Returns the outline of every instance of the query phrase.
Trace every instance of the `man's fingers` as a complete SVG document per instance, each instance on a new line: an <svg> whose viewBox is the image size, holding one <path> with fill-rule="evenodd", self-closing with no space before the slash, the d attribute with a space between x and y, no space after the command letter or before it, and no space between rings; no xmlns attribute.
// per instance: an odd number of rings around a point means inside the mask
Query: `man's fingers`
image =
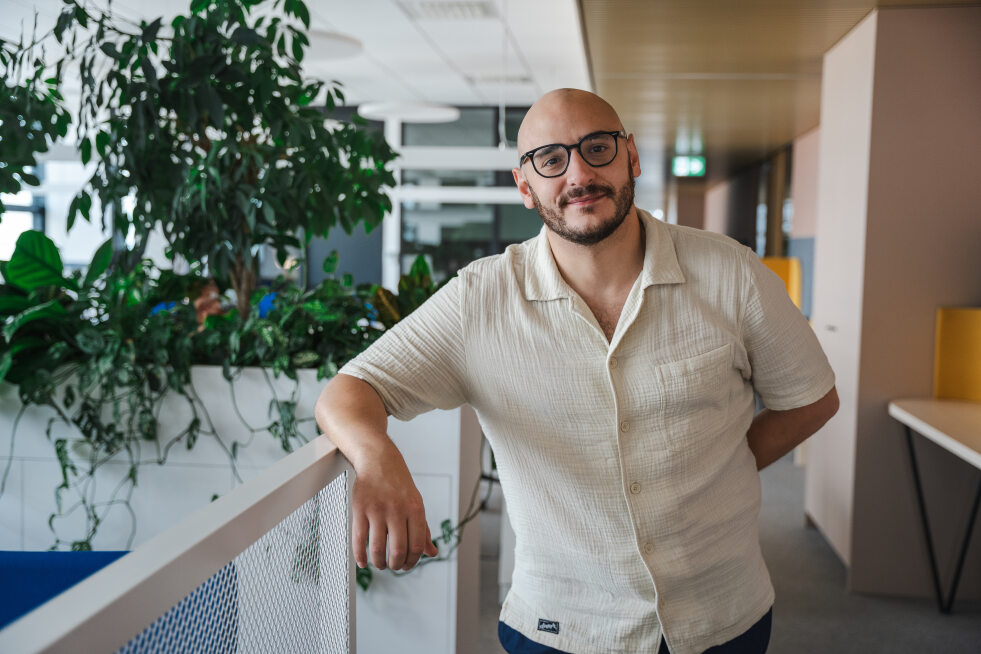
<svg viewBox="0 0 981 654"><path fill-rule="evenodd" d="M368 553L372 565L376 568L382 570L386 568L386 546L387 526L384 520L377 517L370 521Z"/></svg>
<svg viewBox="0 0 981 654"><path fill-rule="evenodd" d="M429 532L424 517L418 519L409 521L409 545L408 554L404 565L402 569L407 571L415 566L425 551L428 540Z"/></svg>
<svg viewBox="0 0 981 654"><path fill-rule="evenodd" d="M368 520L365 514L354 511L352 514L352 533L351 540L352 550L355 562L359 567L363 568L367 565L366 546L369 533L369 525Z"/></svg>
<svg viewBox="0 0 981 654"><path fill-rule="evenodd" d="M432 541L431 533L427 523L426 530L426 543L425 547L424 552L427 556L434 557L438 556L438 549Z"/></svg>
<svg viewBox="0 0 981 654"><path fill-rule="evenodd" d="M400 521L388 523L389 551L388 557L389 567L393 570L398 570L404 567L408 550L408 544L407 523L404 518Z"/></svg>

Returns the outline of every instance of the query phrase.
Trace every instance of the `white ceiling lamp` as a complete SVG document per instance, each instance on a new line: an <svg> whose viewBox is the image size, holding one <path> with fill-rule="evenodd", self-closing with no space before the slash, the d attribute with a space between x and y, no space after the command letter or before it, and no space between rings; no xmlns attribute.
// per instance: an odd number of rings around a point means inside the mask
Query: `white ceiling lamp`
<svg viewBox="0 0 981 654"><path fill-rule="evenodd" d="M438 103L410 101L367 102L358 106L358 113L366 119L382 121L387 120L396 120L412 123L439 123L454 122L460 118L460 110L456 107Z"/></svg>
<svg viewBox="0 0 981 654"><path fill-rule="evenodd" d="M361 54L363 50L363 45L361 41L351 36L327 30L311 29L308 34L310 42L308 58L318 61L330 61L349 58Z"/></svg>

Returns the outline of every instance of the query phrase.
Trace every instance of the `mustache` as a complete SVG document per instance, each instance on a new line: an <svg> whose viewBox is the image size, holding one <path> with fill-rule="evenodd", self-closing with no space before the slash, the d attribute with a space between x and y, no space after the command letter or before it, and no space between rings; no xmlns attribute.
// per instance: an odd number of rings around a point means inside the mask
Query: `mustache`
<svg viewBox="0 0 981 654"><path fill-rule="evenodd" d="M558 204L560 208L564 208L570 202L579 198L594 195L613 196L613 189L609 186L597 184L591 184L584 187L579 187L569 192L560 199Z"/></svg>

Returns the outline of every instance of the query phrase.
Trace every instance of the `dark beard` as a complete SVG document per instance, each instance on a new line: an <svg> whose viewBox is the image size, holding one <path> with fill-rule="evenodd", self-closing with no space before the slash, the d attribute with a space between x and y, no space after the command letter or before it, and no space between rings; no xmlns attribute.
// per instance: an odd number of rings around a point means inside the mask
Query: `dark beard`
<svg viewBox="0 0 981 654"><path fill-rule="evenodd" d="M617 192L610 186L592 184L581 188L559 200L559 210L544 207L533 190L529 188L535 207L543 221L549 229L565 240L581 245L594 245L606 239L617 230L624 221L634 204L635 181L631 175L628 183ZM569 227L560 211L567 206L569 201L581 197L601 193L614 199L615 207L613 215L608 219L593 227L583 230L576 230ZM587 213L595 211L594 207L584 209Z"/></svg>

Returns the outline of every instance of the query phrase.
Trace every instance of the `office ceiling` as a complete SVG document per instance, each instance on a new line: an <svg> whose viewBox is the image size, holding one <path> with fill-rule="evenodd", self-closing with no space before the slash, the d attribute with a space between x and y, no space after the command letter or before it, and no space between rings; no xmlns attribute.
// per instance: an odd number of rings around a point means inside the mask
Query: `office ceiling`
<svg viewBox="0 0 981 654"><path fill-rule="evenodd" d="M589 76L577 0L305 0L311 14L310 45L303 69L311 76L342 81L349 105L370 101L423 101L465 105L529 105L545 91L560 86L589 87ZM53 26L63 6L62 0L0 0L5 17L0 23L0 38L16 39L23 24L29 30L36 9L41 26ZM165 16L165 24L178 13L187 13L190 0L164 4L156 0L114 0L112 4L118 15L134 20ZM336 50L324 33L341 33L363 42L362 53L337 60L330 55ZM89 0L91 4L104 7L107 0Z"/></svg>
<svg viewBox="0 0 981 654"><path fill-rule="evenodd" d="M960 2L948 0L707 0L582 0L584 23L595 90L616 106L626 127L637 135L646 182L653 187L662 183L666 167L672 154L704 154L707 159L706 185L719 181L760 160L819 124L822 56L875 7L978 4L977 0Z"/></svg>
<svg viewBox="0 0 981 654"><path fill-rule="evenodd" d="M528 105L548 89L564 86L592 88L612 102L639 143L644 173L638 183L638 195L645 195L645 206L658 207L665 185L668 160L674 153L703 153L707 158L707 184L724 179L762 158L819 124L822 55L876 6L979 4L974 0L398 0L309 0L312 46L304 64L309 75L343 81L350 105L370 101L426 101L465 105ZM0 0L5 18L0 23L0 38L16 39L24 24L29 29L36 9L41 26L53 25L62 6L61 0ZM164 6L156 0L114 0L113 5L121 15L134 19L176 15L190 3L186 0ZM360 55L332 60L326 32L341 32L365 44Z"/></svg>

